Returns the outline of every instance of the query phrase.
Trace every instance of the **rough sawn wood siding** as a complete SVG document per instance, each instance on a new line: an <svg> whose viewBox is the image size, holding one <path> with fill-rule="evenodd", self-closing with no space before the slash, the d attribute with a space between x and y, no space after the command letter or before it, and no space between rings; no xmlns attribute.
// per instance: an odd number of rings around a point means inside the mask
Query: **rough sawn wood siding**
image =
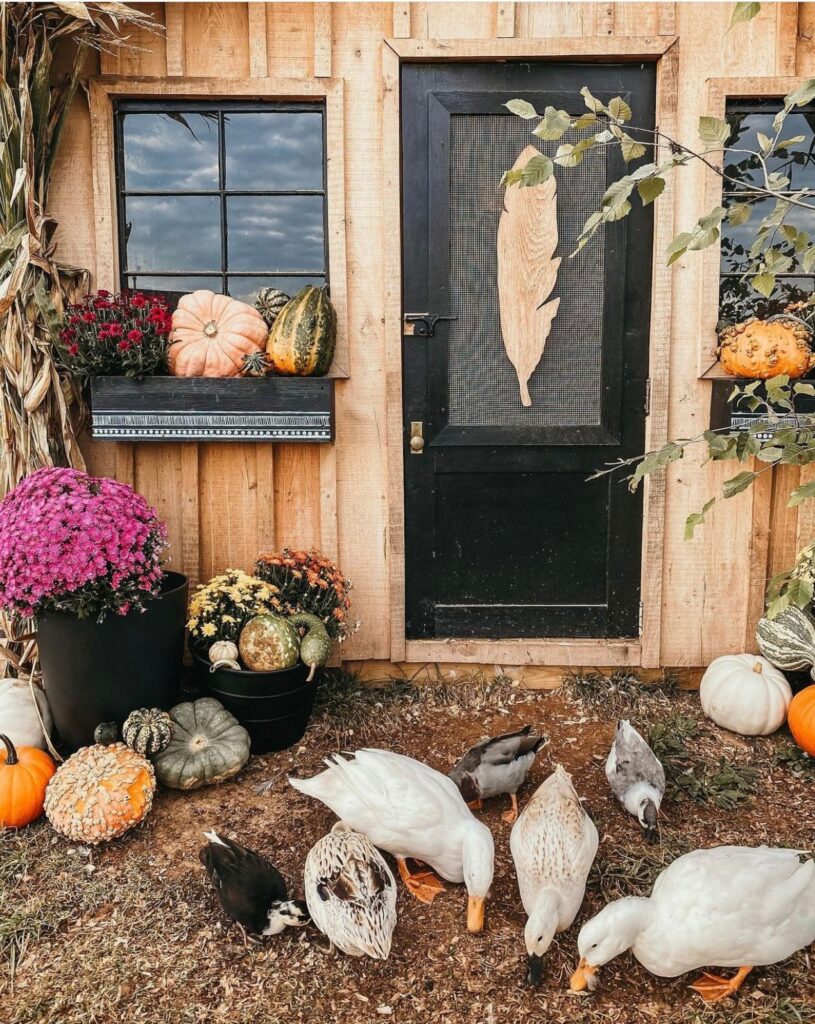
<svg viewBox="0 0 815 1024"><path fill-rule="evenodd" d="M168 520L174 565L199 580L229 566L248 567L259 550L286 545L317 545L336 557L354 582L354 612L365 624L343 652L349 660L391 659L387 400L399 395L386 365L385 320L398 298L398 284L390 280L386 241L399 228L393 217L394 147L383 146L383 123L396 107L385 99L383 40L484 40L676 36L679 134L694 139L699 115L706 112L708 79L815 75L815 4L766 4L754 22L727 34L730 3L348 3L153 3L144 5L166 29L166 36L137 32L132 40L142 50L101 57L103 75L226 78L336 78L344 80L344 168L350 379L337 382L337 445L152 444L140 446L85 442L90 470L132 482ZM664 542L646 541L645 593L662 593L658 660L664 665L703 665L717 655L750 647L765 576L785 564L815 530L814 512L785 509L785 494L799 474L789 467L763 477L760 486L719 507L692 543L682 542L682 522L732 472L729 466L700 469L691 458L673 468L667 479ZM702 261L689 253L658 286L670 288L675 315L664 347L669 359L668 387L655 397L670 436L690 436L707 427L710 382L697 379L700 330L716 299L702 290ZM75 103L51 195L61 258L99 272L89 111L84 97ZM705 176L701 167L683 169L673 196L676 230L687 229L703 211ZM639 644L631 644L632 661L639 657ZM439 644L432 657L446 658ZM504 644L501 657L515 657Z"/></svg>

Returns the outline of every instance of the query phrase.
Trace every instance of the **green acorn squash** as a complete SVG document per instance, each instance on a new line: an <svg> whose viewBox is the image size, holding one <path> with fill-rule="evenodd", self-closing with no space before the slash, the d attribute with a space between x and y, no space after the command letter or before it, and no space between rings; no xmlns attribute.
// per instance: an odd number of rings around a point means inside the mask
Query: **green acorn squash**
<svg viewBox="0 0 815 1024"><path fill-rule="evenodd" d="M762 653L772 665L780 669L790 671L810 668L810 674L815 678L815 623L805 612L796 607L788 607L773 619L765 617L759 620L756 633L758 645Z"/></svg>
<svg viewBox="0 0 815 1024"><path fill-rule="evenodd" d="M273 371L282 375L311 376L322 376L326 374L333 359L336 341L337 325L336 313L325 289L307 285L279 311L270 331L267 344L267 354Z"/></svg>

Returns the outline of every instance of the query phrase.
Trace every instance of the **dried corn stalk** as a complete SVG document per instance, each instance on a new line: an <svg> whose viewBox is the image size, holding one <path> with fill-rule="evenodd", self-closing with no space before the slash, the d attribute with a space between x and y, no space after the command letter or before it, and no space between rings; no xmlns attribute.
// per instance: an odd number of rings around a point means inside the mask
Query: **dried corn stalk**
<svg viewBox="0 0 815 1024"><path fill-rule="evenodd" d="M505 349L518 377L522 404L527 407L532 405L528 389L528 381L541 359L546 341L560 302L559 298L546 302L555 285L561 259L553 257L558 243L556 183L554 177L550 177L537 188L512 187L505 191L505 206L499 221L497 247L497 276L501 330ZM531 158L539 156L538 150L528 145L517 159L513 169L523 168Z"/></svg>
<svg viewBox="0 0 815 1024"><path fill-rule="evenodd" d="M65 302L74 300L87 288L88 272L59 263L53 241L56 223L47 212L48 188L58 147L89 47L108 49L126 42L118 33L121 25L152 26L151 18L120 3L1 3L0 8L0 498L26 476L43 465L84 466L70 418L71 406L80 400L68 382L60 379L54 359L54 345ZM74 54L73 65L65 79L55 85L54 61L63 48ZM12 652L25 663L33 654L19 645L6 622L0 622L0 632L10 640ZM0 677L12 662L0 657Z"/></svg>

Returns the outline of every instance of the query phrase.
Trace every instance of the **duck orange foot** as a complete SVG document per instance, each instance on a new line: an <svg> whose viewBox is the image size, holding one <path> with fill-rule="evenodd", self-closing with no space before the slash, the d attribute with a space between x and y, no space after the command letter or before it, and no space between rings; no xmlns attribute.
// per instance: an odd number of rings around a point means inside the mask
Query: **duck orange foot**
<svg viewBox="0 0 815 1024"><path fill-rule="evenodd" d="M739 990L745 979L753 968L749 966L742 966L733 978L729 979L706 972L694 983L690 987L700 995L705 1002L712 1003L717 1002L733 994Z"/></svg>
<svg viewBox="0 0 815 1024"><path fill-rule="evenodd" d="M404 859L397 859L397 864L400 875L410 893L421 902L431 904L437 895L444 891L444 887L438 877L431 871L426 871L411 873Z"/></svg>

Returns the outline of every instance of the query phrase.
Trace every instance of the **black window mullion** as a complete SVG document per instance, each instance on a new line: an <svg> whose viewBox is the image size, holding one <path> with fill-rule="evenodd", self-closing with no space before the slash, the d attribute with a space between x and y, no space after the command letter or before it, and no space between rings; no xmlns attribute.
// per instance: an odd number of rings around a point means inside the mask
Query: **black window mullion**
<svg viewBox="0 0 815 1024"><path fill-rule="evenodd" d="M224 111L220 109L218 113L218 129L219 133L218 142L220 209L221 249L222 293L227 295L228 243L228 232L226 198L225 192L226 186L226 165Z"/></svg>

